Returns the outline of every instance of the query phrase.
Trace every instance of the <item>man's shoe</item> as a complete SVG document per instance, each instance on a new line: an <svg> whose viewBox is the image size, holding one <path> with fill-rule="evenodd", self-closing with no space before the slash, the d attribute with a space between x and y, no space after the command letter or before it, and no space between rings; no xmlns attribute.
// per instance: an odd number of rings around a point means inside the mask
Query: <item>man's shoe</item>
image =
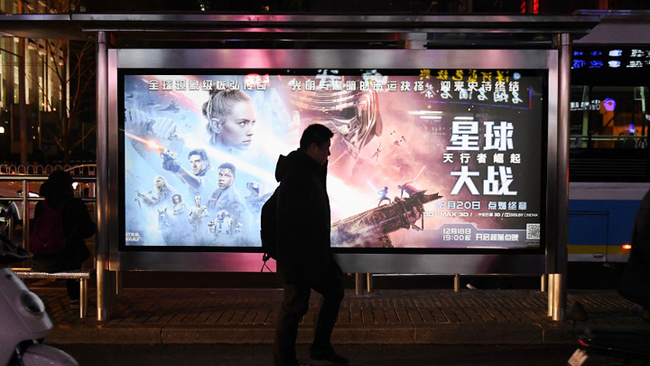
<svg viewBox="0 0 650 366"><path fill-rule="evenodd" d="M302 362L298 362L295 364L291 364L291 366L313 366L313 365L308 363ZM276 364L273 365L276 366Z"/></svg>
<svg viewBox="0 0 650 366"><path fill-rule="evenodd" d="M634 306L634 310L637 316L639 316L643 320L648 323L650 323L650 310L645 308L641 305L635 304Z"/></svg>
<svg viewBox="0 0 650 366"><path fill-rule="evenodd" d="M337 354L333 351L334 350L328 352L312 351L311 354L311 358L315 360L322 360L338 364L346 364L350 361L348 359Z"/></svg>

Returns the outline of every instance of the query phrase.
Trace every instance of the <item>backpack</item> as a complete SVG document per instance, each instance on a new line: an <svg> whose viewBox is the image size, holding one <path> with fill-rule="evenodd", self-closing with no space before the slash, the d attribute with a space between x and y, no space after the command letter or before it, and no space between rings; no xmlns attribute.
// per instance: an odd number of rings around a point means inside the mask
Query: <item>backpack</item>
<svg viewBox="0 0 650 366"><path fill-rule="evenodd" d="M43 211L36 220L32 231L30 235L30 251L34 254L40 255L43 254L50 254L55 252L64 250L66 247L66 239L63 233L63 217L62 212L68 203L64 203L55 209L51 209L46 201L43 201Z"/></svg>
<svg viewBox="0 0 650 366"><path fill-rule="evenodd" d="M261 211L261 228L260 232L263 252L263 260L265 264L270 259L276 259L277 247L277 195L278 189L276 189L269 199L263 204Z"/></svg>

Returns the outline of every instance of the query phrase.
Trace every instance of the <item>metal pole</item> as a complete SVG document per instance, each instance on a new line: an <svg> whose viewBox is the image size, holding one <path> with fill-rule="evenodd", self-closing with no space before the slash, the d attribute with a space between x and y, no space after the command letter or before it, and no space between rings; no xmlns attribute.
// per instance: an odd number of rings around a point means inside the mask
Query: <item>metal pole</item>
<svg viewBox="0 0 650 366"><path fill-rule="evenodd" d="M115 294L118 295L122 295L123 291L123 276L121 272L122 271L117 270L119 271L114 271L115 275Z"/></svg>
<svg viewBox="0 0 650 366"><path fill-rule="evenodd" d="M551 60L552 66L549 71L549 102L547 156L547 179L546 183L547 205L547 224L545 228L546 238L546 271L548 282L548 317L552 316L553 296L551 275L556 272L556 260L558 248L557 222L559 219L558 200L558 154L559 104L561 103L559 93L560 72L559 71L559 52L553 54ZM560 48L560 38L556 36L554 39L554 47Z"/></svg>
<svg viewBox="0 0 650 366"><path fill-rule="evenodd" d="M547 289L546 274L542 274L540 280L540 290L543 294L544 291L545 293Z"/></svg>
<svg viewBox="0 0 650 366"><path fill-rule="evenodd" d="M87 314L87 303L88 305L87 297L87 293L88 281L84 279L79 281L80 283L80 316L81 318L85 318Z"/></svg>
<svg viewBox="0 0 650 366"><path fill-rule="evenodd" d="M108 191L108 145L107 141L108 111L108 71L107 36L105 32L101 31L97 33L97 72L96 76L97 86L97 172L96 176L97 186L97 201L96 210L98 227L96 239L97 302L97 321L107 321L110 315L110 296L111 291L108 267L109 260L108 255L108 203L107 199Z"/></svg>
<svg viewBox="0 0 650 366"><path fill-rule="evenodd" d="M554 313L555 296L556 296L555 286L555 282L554 280L555 274L549 272L548 277L548 306L547 315L548 317L552 317Z"/></svg>
<svg viewBox="0 0 650 366"><path fill-rule="evenodd" d="M359 296L360 294L361 296L362 289L361 291L362 285L362 278L360 273L355 273L355 295Z"/></svg>
<svg viewBox="0 0 650 366"><path fill-rule="evenodd" d="M569 33L562 33L560 37L559 67L558 118L558 132L557 136L558 144L557 167L557 249L555 259L556 263L554 283L556 294L554 303L553 321L564 321L567 298L566 278L568 266L568 210L569 188L569 148L570 92L571 44L571 38Z"/></svg>
<svg viewBox="0 0 650 366"><path fill-rule="evenodd" d="M454 275L454 292L459 292L460 290L460 273L459 275L458 273Z"/></svg>
<svg viewBox="0 0 650 366"><path fill-rule="evenodd" d="M566 291L564 282L565 276L559 273L553 274L553 297L555 305L553 308L553 312L551 315L553 321L560 321L564 320L565 315L566 295ZM564 304L561 304L562 298L564 295Z"/></svg>
<svg viewBox="0 0 650 366"><path fill-rule="evenodd" d="M29 183L25 178L22 182L22 202L23 206L22 210L23 218L23 222L22 233L24 246L27 250L31 250L29 236L30 238L30 207L28 199L29 197Z"/></svg>
<svg viewBox="0 0 650 366"><path fill-rule="evenodd" d="M373 292L373 274L371 273L367 273L366 282L366 289L369 294Z"/></svg>
<svg viewBox="0 0 650 366"><path fill-rule="evenodd" d="M27 104L25 88L27 82L25 73L26 63L26 44L25 39L21 37L18 43L19 51L18 49L19 57L18 78L19 88L18 92L19 98L19 108L20 146L20 164L27 168L28 163L28 141L27 110ZM22 1L18 1L18 13L21 14L24 10Z"/></svg>

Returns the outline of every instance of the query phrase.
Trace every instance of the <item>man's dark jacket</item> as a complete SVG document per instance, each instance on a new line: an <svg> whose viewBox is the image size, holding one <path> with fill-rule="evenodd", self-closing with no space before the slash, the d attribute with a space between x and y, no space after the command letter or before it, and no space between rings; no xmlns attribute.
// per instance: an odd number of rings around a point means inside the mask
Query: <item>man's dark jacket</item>
<svg viewBox="0 0 650 366"><path fill-rule="evenodd" d="M334 260L330 246L330 229L331 221L329 200L326 190L327 165L320 165L302 150L292 151L288 156L280 156L276 168L275 176L280 183L277 200L278 237L277 260L278 273L284 283L297 284L306 284L321 280L335 274L341 274L340 269Z"/></svg>

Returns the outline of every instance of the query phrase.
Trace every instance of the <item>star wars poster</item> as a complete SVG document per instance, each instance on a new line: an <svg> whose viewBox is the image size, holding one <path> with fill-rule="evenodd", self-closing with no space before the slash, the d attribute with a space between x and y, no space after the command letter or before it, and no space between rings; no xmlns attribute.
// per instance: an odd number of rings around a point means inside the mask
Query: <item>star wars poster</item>
<svg viewBox="0 0 650 366"><path fill-rule="evenodd" d="M298 70L212 70L208 73L120 70L121 137L123 141L124 244L128 247L213 248L259 248L260 208L276 188L275 167L279 154L286 155L297 148L302 130L311 123L322 123L334 132L327 181L332 213L332 246L339 248L494 249L539 249L541 240L546 117L544 72L527 70L348 70L302 69Z"/></svg>

